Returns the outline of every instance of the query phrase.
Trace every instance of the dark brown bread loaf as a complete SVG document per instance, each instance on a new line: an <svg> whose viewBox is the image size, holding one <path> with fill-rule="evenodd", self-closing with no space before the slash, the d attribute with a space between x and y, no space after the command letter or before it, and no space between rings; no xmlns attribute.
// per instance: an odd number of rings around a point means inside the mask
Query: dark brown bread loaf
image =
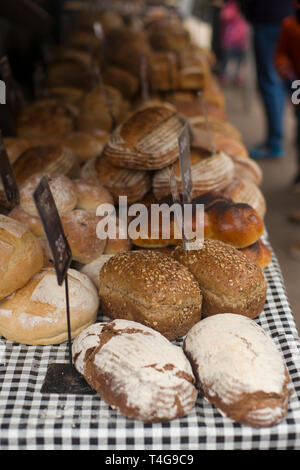
<svg viewBox="0 0 300 470"><path fill-rule="evenodd" d="M201 250L185 252L182 247L177 247L173 253L173 257L188 268L194 275L198 282L203 295L202 315L206 316L211 316L220 313L226 313L228 312L240 314L251 318L255 318L260 314L264 307L266 296L267 285L261 268L236 249L217 240L205 240Z"/></svg>
<svg viewBox="0 0 300 470"><path fill-rule="evenodd" d="M159 333L141 324L126 320L116 320L110 323L98 323L91 326L76 338L73 344L73 354L75 367L85 378L92 388L96 390L105 401L109 405L127 417L147 422L158 422L171 420L186 415L194 405L197 395L191 367L181 348L172 344Z"/></svg>
<svg viewBox="0 0 300 470"><path fill-rule="evenodd" d="M106 263L100 273L100 286L99 290L103 314L111 318L121 318L140 322L158 331L171 340L175 339L186 334L195 323L200 320L201 314L202 295L196 280L189 270L169 256L157 252L153 250L137 250L139 251L124 252L116 255Z"/></svg>
<svg viewBox="0 0 300 470"><path fill-rule="evenodd" d="M184 341L184 350L192 365L201 393L224 414L234 421L256 427L266 427L275 425L283 419L287 412L290 392L288 387L290 380L289 374L283 361L272 340L257 323L243 316L229 313L208 318L200 322L191 329Z"/></svg>

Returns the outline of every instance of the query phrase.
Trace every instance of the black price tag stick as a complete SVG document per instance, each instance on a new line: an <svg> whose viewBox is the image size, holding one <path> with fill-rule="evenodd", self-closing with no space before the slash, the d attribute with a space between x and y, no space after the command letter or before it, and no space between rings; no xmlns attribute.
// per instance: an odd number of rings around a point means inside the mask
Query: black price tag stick
<svg viewBox="0 0 300 470"><path fill-rule="evenodd" d="M73 364L72 351L69 292L68 283L68 272L72 259L72 254L64 232L54 199L50 189L47 176L44 176L34 192L33 196L36 207L40 217L49 246L51 252L59 286L62 286L65 282L66 307L68 336L69 364L51 364L48 369L41 391L43 393L74 394L91 394L95 393L76 370Z"/></svg>
<svg viewBox="0 0 300 470"><path fill-rule="evenodd" d="M1 178L7 200L11 208L13 208L19 204L20 200L18 187L13 172L7 153L2 137L2 133L0 130L0 170Z"/></svg>

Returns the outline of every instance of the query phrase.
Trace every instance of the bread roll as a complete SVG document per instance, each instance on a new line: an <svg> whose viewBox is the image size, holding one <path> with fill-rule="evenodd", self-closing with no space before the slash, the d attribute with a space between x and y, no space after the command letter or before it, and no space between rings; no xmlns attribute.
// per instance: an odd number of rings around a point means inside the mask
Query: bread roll
<svg viewBox="0 0 300 470"><path fill-rule="evenodd" d="M184 126L184 122L180 116L172 111L169 107L161 106L148 107L138 111L113 132L103 150L103 157L107 159L112 165L123 168L137 170L153 170L163 168L173 163L178 157L178 138Z"/></svg>
<svg viewBox="0 0 300 470"><path fill-rule="evenodd" d="M9 340L23 344L36 345L45 345L58 344L68 340L65 292L65 287L58 285L55 269L44 269L30 280L26 286L19 290L12 296L0 303L0 334ZM99 303L97 292L94 286L87 276L70 268L68 275L70 299L71 338L74 338L96 320Z"/></svg>
<svg viewBox="0 0 300 470"><path fill-rule="evenodd" d="M247 204L255 209L258 214L263 221L267 210L266 200L260 188L255 184L249 180L245 180L234 178L230 184L226 188L222 190L223 196L230 198L233 202L238 203L242 203Z"/></svg>
<svg viewBox="0 0 300 470"><path fill-rule="evenodd" d="M118 253L126 251L130 251L132 247L132 243L129 237L125 238L127 239L120 238L120 227L122 231L124 234L127 230L127 224L123 221L117 217L115 218L116 222L116 238L114 238L108 237L104 252L105 255L114 255Z"/></svg>
<svg viewBox="0 0 300 470"><path fill-rule="evenodd" d="M240 251L245 255L252 261L254 262L263 269L264 269L271 263L272 259L272 254L270 248L261 241L263 240L259 240L259 241L248 247L241 249Z"/></svg>
<svg viewBox="0 0 300 470"><path fill-rule="evenodd" d="M278 424L284 417L288 410L290 377L282 358L273 341L257 323L243 316L229 313L208 318L200 322L192 328L185 339L183 348L192 365L201 393L224 415L236 422L255 427L269 427Z"/></svg>
<svg viewBox="0 0 300 470"><path fill-rule="evenodd" d="M96 232L99 218L95 215L83 210L76 209L63 215L61 219L64 231L72 252L73 260L83 264L86 264L91 262L100 256L103 252L107 241L99 239Z"/></svg>
<svg viewBox="0 0 300 470"><path fill-rule="evenodd" d="M77 369L85 378L92 388L96 390L108 405L117 410L128 418L151 423L166 421L181 417L187 414L195 404L197 393L190 364L184 355L182 349L172 344L159 333L147 327L135 322L126 320L116 320L110 323L99 323L91 326L78 337L73 343L74 364Z"/></svg>
<svg viewBox="0 0 300 470"><path fill-rule="evenodd" d="M97 209L99 205L104 204L109 204L114 205L114 201L112 196L108 190L103 186L90 180L86 179L75 179L74 182L76 186L78 192L77 209L84 210L91 213L95 215Z"/></svg>
<svg viewBox="0 0 300 470"><path fill-rule="evenodd" d="M192 274L184 266L168 256L149 250L140 250L121 253L116 255L105 264L100 273L100 286L99 290L103 314L111 318L122 318L140 322L158 331L171 340L175 339L186 334L189 329L201 318L201 312L202 296L198 285Z"/></svg>
<svg viewBox="0 0 300 470"><path fill-rule="evenodd" d="M105 263L114 255L110 254L104 254L90 263L83 266L80 270L80 272L81 272L89 277L96 287L99 288L99 284L100 280L99 281L100 272Z"/></svg>
<svg viewBox="0 0 300 470"><path fill-rule="evenodd" d="M75 173L78 167L78 163L76 158L72 151L66 148L56 145L46 145L44 146L33 147L26 150L18 159L13 166L15 177L18 184L20 185L33 175L42 173L59 174L71 176Z"/></svg>
<svg viewBox="0 0 300 470"><path fill-rule="evenodd" d="M40 173L32 176L25 181L20 187L20 204L23 210L28 214L34 217L38 217L38 213L36 207L33 197L33 194L43 176L48 177L48 183L56 205L59 214L61 215L72 210L76 207L78 197L77 192L77 188L73 181L64 175L53 175Z"/></svg>
<svg viewBox="0 0 300 470"><path fill-rule="evenodd" d="M267 285L261 268L251 261L238 250L217 240L205 240L201 250L185 252L183 248L178 246L173 252L174 259L186 266L195 277L198 282L203 295L202 315L206 317L222 313L230 312L240 314L252 318L256 318L262 311L265 305L266 297Z"/></svg>
<svg viewBox="0 0 300 470"><path fill-rule="evenodd" d="M33 276L43 267L43 254L39 242L26 226L9 217L0 214L0 278L0 301L14 292L14 291L23 287L29 280Z"/></svg>
<svg viewBox="0 0 300 470"><path fill-rule="evenodd" d="M26 226L35 236L39 238L43 238L45 236L42 224L39 218L30 215L26 212L19 206L16 206L9 214L9 216L19 222Z"/></svg>
<svg viewBox="0 0 300 470"><path fill-rule="evenodd" d="M60 143L63 146L70 149L77 158L80 164L82 164L91 159L98 157L101 153L105 144L109 138L109 134L103 131L98 131L100 132L94 134L82 132L77 131L70 134L65 137Z"/></svg>

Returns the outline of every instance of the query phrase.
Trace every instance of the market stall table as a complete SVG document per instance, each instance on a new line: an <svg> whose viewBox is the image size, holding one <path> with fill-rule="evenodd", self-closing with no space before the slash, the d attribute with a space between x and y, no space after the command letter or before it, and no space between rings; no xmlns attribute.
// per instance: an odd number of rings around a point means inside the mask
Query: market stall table
<svg viewBox="0 0 300 470"><path fill-rule="evenodd" d="M237 449L245 450L250 449L266 450L271 449L300 449L300 341L285 289L278 261L273 253L273 263L264 271L268 284L268 294L264 311L257 321L272 337L284 357L291 376L294 390L290 402L288 415L281 423L271 428L258 429L233 423L230 419L221 416L219 412L199 395L196 405L186 417L169 422L156 424L146 424L126 418L109 407L97 394L80 396L72 395L42 394L41 390L49 363L66 363L68 359L68 348L66 343L56 346L24 346L0 339L0 372L1 378L0 401L0 449L77 450L99 449L106 450L172 450Z"/></svg>

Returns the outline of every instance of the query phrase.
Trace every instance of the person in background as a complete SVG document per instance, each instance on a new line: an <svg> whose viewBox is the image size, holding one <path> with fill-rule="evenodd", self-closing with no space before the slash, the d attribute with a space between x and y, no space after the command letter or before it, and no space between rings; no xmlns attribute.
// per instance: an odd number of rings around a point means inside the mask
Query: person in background
<svg viewBox="0 0 300 470"><path fill-rule="evenodd" d="M275 52L279 37L282 20L294 13L294 5L293 0L238 0L247 20L253 26L254 45L258 84L261 94L266 116L267 126L267 134L263 142L257 145L249 152L251 157L255 159L262 159L279 158L283 156L283 125L284 111L286 99L286 89L275 68L274 61Z"/></svg>
<svg viewBox="0 0 300 470"><path fill-rule="evenodd" d="M236 84L240 84L243 80L242 71L242 67L246 57L246 53L249 42L249 27L242 15L236 2L232 0L228 0L225 4L221 11L221 42L222 50L221 73L220 77L221 81L226 82L230 79L228 72L228 68L231 63L235 63L235 69L233 79Z"/></svg>
<svg viewBox="0 0 300 470"><path fill-rule="evenodd" d="M286 18L283 22L280 35L280 38L277 46L275 58L275 65L279 75L285 84L288 91L291 96L294 94L293 82L300 79L300 0L295 0L296 11L294 15ZM300 104L294 103L297 126L296 130L297 134L297 151L298 155L297 164L297 172L294 183L300 191ZM300 211L299 213L299 223L300 221Z"/></svg>

